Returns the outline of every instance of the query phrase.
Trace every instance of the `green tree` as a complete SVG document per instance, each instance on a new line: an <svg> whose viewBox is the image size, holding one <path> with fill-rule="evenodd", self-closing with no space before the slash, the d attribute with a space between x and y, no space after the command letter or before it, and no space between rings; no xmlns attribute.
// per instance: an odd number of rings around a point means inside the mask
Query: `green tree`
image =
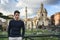
<svg viewBox="0 0 60 40"><path fill-rule="evenodd" d="M4 14L0 12L0 16L2 16Z"/></svg>

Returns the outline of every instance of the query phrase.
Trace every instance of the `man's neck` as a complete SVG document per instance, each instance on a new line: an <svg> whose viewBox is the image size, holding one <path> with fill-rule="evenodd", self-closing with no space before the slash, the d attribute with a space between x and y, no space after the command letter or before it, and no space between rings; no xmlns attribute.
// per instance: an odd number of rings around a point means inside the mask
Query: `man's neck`
<svg viewBox="0 0 60 40"><path fill-rule="evenodd" d="M19 21L21 19L15 19L13 20Z"/></svg>

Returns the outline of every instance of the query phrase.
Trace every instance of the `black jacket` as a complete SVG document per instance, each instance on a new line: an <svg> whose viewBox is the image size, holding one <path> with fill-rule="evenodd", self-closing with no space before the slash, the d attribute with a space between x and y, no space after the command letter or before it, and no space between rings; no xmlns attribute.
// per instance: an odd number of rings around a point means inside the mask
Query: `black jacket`
<svg viewBox="0 0 60 40"><path fill-rule="evenodd" d="M13 19L13 21L12 19L9 23L8 30L8 37L23 37L25 33L25 29L24 22L21 20L17 21ZM21 34L21 30L22 28L22 32Z"/></svg>

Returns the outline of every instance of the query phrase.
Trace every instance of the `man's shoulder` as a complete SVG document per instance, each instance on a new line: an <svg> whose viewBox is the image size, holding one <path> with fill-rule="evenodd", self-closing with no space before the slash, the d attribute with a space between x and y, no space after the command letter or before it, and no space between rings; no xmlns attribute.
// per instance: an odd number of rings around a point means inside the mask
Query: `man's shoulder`
<svg viewBox="0 0 60 40"><path fill-rule="evenodd" d="M20 21L24 23L23 19L22 21L21 19Z"/></svg>
<svg viewBox="0 0 60 40"><path fill-rule="evenodd" d="M15 20L11 19L10 22L13 22Z"/></svg>
<svg viewBox="0 0 60 40"><path fill-rule="evenodd" d="M21 20L19 21L23 22L25 21Z"/></svg>

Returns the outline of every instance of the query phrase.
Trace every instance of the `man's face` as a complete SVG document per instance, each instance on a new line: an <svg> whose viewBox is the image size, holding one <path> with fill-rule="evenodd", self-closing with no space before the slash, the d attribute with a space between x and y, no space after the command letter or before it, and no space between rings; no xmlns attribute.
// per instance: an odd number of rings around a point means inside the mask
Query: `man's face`
<svg viewBox="0 0 60 40"><path fill-rule="evenodd" d="M20 16L20 15L21 14L17 13L15 14L14 15L15 19L18 20Z"/></svg>

